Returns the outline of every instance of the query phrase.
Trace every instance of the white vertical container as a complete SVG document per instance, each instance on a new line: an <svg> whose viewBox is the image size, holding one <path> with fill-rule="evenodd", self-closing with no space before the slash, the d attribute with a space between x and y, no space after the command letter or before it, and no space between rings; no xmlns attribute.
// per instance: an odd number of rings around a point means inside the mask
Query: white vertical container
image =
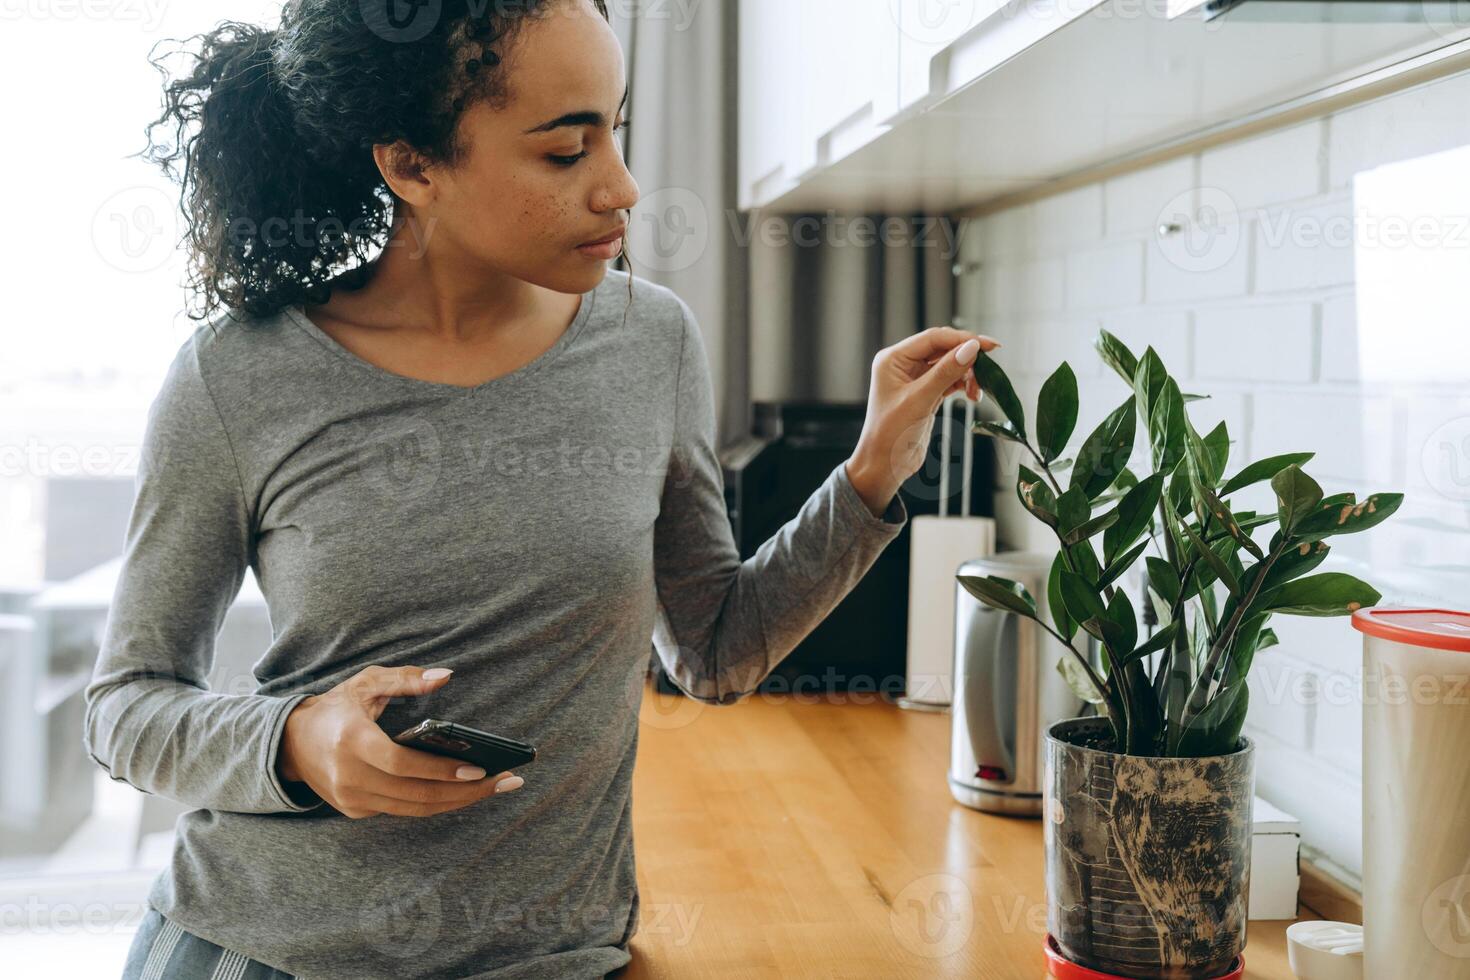
<svg viewBox="0 0 1470 980"><path fill-rule="evenodd" d="M1363 821L1364 975L1369 978L1413 978L1417 980L1470 980L1470 614L1460 612L1371 608L1355 612L1352 625L1365 634L1363 669Z"/></svg>
<svg viewBox="0 0 1470 980"><path fill-rule="evenodd" d="M961 563L995 554L995 522L992 518L970 515L976 402L958 391L941 402L940 499L938 515L921 515L911 518L909 598L905 696L895 702L904 708L939 711L949 706L953 696L954 639L956 574ZM948 515L951 401L962 400L965 407L961 515Z"/></svg>

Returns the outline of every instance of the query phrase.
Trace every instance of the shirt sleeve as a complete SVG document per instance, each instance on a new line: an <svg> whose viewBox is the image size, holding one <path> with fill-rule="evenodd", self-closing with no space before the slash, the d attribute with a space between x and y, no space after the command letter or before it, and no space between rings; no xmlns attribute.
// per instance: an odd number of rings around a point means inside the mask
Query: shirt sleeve
<svg viewBox="0 0 1470 980"><path fill-rule="evenodd" d="M292 784L300 799L289 794L275 767L286 716L304 697L213 693L207 689L219 629L253 559L252 523L235 458L221 417L198 366L198 333L180 348L148 412L119 577L107 615L99 658L85 692L84 743L88 753L114 780L200 808L255 813L311 810L324 802L303 784Z"/></svg>
<svg viewBox="0 0 1470 980"><path fill-rule="evenodd" d="M881 516L874 516L852 485L844 464L836 466L795 515L745 561L740 560L724 496L723 473L717 455L713 384L701 332L689 307L680 299L685 324L676 387L673 446L654 531L655 574L658 602L653 646L672 682L692 699L724 705L749 694L815 628L858 583L909 518L901 498L895 494Z"/></svg>

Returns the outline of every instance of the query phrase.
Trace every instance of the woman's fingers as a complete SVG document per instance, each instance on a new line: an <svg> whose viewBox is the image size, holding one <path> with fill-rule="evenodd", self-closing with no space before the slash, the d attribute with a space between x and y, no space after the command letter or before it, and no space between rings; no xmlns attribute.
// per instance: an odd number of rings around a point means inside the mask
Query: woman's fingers
<svg viewBox="0 0 1470 980"><path fill-rule="evenodd" d="M366 798L392 801L396 808L384 812L405 813L416 807L442 806L450 809L469 804L500 792L509 792L523 784L522 778L506 771L471 781L448 781L395 776L364 764L361 770L352 776L351 802L354 806L366 804Z"/></svg>
<svg viewBox="0 0 1470 980"><path fill-rule="evenodd" d="M363 727L357 749L358 757L376 769L395 776L456 782L463 782L466 778L460 770L478 770L472 764L453 758L398 744L375 724ZM473 780L484 772L467 776Z"/></svg>
<svg viewBox="0 0 1470 980"><path fill-rule="evenodd" d="M947 326L930 328L905 338L891 347L895 354L920 362L931 363L972 338L980 341L981 350L988 351L1001 346L998 341L988 336Z"/></svg>

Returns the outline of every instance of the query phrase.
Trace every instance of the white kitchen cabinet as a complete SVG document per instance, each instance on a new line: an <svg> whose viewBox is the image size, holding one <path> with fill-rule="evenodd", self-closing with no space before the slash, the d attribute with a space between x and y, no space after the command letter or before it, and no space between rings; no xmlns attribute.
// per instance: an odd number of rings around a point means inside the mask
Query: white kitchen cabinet
<svg viewBox="0 0 1470 980"><path fill-rule="evenodd" d="M742 0L740 7L740 206L757 207L793 189L815 172L865 146L883 131L898 107L899 0Z"/></svg>
<svg viewBox="0 0 1470 980"><path fill-rule="evenodd" d="M899 47L898 111L910 111L924 108L944 94L944 82L932 78L935 58L943 55L952 44L1002 7L1005 0L887 0L898 18Z"/></svg>
<svg viewBox="0 0 1470 980"><path fill-rule="evenodd" d="M1166 17L1164 0L892 0L742 0L741 203L783 213L826 210L957 213L1066 182L1081 182L1194 142L1225 139L1238 128L1257 131L1273 118L1292 119L1313 103L1339 103L1461 70L1470 62L1470 23L1430 23L1424 18L1336 21L1253 19L1250 2L1236 14L1205 23L1198 14Z"/></svg>

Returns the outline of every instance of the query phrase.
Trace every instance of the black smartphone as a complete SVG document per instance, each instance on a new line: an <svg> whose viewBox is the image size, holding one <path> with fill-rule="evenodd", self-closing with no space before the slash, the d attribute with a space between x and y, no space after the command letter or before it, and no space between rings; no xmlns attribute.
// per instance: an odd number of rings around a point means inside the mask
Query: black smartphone
<svg viewBox="0 0 1470 980"><path fill-rule="evenodd" d="M531 762L536 758L536 748L529 744L449 721L429 718L395 736L393 740L399 744L455 758L481 767L491 776Z"/></svg>

